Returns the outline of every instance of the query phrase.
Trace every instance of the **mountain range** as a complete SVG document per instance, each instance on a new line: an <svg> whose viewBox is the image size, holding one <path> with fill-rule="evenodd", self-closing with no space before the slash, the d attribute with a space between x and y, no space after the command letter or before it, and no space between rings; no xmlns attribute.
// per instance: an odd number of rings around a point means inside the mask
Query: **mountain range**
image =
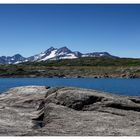
<svg viewBox="0 0 140 140"><path fill-rule="evenodd" d="M73 59L83 57L106 57L113 58L117 57L110 54L107 52L98 52L86 53L84 54L80 52L76 51L72 51L66 47L64 46L65 47L57 48L51 47L45 51L40 53L26 58L19 54L17 54L13 56L1 56L0 59L0 64L16 64L24 62L38 62L50 60L54 60L67 59Z"/></svg>

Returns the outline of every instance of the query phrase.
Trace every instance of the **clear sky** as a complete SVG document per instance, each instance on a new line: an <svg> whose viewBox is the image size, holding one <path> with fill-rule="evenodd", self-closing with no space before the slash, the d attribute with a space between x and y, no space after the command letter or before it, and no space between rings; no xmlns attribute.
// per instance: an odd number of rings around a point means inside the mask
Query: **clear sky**
<svg viewBox="0 0 140 140"><path fill-rule="evenodd" d="M78 5L64 5L58 4L60 5L0 5L0 55L13 55L19 53L26 57L39 53L46 50L51 46L58 48L65 46L74 51L79 51L83 53L98 51L106 51L114 55L122 57L140 57L140 5Z"/></svg>

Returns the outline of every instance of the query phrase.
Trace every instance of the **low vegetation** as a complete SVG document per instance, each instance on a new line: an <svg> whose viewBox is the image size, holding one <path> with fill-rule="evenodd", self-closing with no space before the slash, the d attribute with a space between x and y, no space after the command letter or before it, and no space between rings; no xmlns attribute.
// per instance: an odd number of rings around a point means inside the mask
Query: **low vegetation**
<svg viewBox="0 0 140 140"><path fill-rule="evenodd" d="M0 64L0 76L3 77L93 77L97 78L106 77L104 78L111 77L116 77L135 78L139 78L140 76L140 59L122 58L105 58L107 57L99 58L93 58L89 57L87 58L83 58L64 60L60 60L41 62L29 62L13 65L15 64L4 65Z"/></svg>

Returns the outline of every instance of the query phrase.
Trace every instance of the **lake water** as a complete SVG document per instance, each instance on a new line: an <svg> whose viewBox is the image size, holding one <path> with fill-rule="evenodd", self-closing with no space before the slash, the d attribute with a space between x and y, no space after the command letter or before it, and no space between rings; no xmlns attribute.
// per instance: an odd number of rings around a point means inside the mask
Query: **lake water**
<svg viewBox="0 0 140 140"><path fill-rule="evenodd" d="M0 93L1 93L9 89L10 88L21 86L32 85L37 85L54 86L69 86L85 88L98 90L107 92L115 94L124 95L136 96L140 96L140 79L121 79L117 78L113 79L109 78L106 79L106 78L97 79L93 78L0 78Z"/></svg>

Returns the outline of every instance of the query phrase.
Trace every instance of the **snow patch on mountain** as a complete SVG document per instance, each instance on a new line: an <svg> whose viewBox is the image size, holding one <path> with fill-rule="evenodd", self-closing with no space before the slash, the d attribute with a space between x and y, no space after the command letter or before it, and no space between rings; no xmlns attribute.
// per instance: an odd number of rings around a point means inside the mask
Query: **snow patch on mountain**
<svg viewBox="0 0 140 140"><path fill-rule="evenodd" d="M35 61L42 58L45 54L46 53L42 53L34 56L34 61Z"/></svg>
<svg viewBox="0 0 140 140"><path fill-rule="evenodd" d="M78 58L73 54L72 53L65 56L61 57L58 58L63 59L73 59Z"/></svg>
<svg viewBox="0 0 140 140"><path fill-rule="evenodd" d="M57 50L52 50L54 51L50 51L52 52L47 56L45 58L41 59L41 61L45 61L49 59L53 58L57 55L55 54Z"/></svg>

